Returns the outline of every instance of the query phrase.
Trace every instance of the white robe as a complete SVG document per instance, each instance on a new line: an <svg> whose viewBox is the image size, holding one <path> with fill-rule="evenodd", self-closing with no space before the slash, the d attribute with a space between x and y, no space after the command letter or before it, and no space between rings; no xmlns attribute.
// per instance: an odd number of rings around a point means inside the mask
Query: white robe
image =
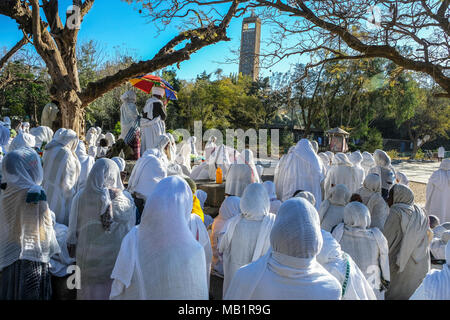
<svg viewBox="0 0 450 320"><path fill-rule="evenodd" d="M321 182L324 178L324 167L321 160L315 152L310 142L306 139L301 139L292 150L280 160L278 169L276 169L274 181L275 181L277 195L279 200L284 201L292 197L297 190L309 191L313 194L316 200L316 210L320 207L322 200Z"/></svg>
<svg viewBox="0 0 450 320"><path fill-rule="evenodd" d="M369 228L370 224L370 214L368 208L364 205L358 202L352 202L345 207L344 218L344 222L339 225L334 229L332 234L341 246L342 250L351 256L363 273L371 285L379 299L384 299L383 288L381 278L390 282L390 277L388 251L388 244L386 239L378 228Z"/></svg>
<svg viewBox="0 0 450 320"><path fill-rule="evenodd" d="M410 300L450 300L450 245L448 242L445 249L446 265L444 265L442 270L431 270L426 276L419 287L417 288L415 292L410 298Z"/></svg>
<svg viewBox="0 0 450 320"><path fill-rule="evenodd" d="M166 129L164 121L159 117L146 119L142 118L140 123L141 125L142 138L141 141L141 155L148 149L155 148L158 141L159 136L165 133ZM147 117L152 117L153 113L153 103L158 101L162 103L159 99L153 97L148 99L142 113L147 113Z"/></svg>
<svg viewBox="0 0 450 320"><path fill-rule="evenodd" d="M438 217L442 222L450 222L450 159L444 159L441 164L439 169L433 173L429 179L427 186L426 193L426 204L425 209L428 215L434 215Z"/></svg>
<svg viewBox="0 0 450 320"><path fill-rule="evenodd" d="M329 232L337 225L343 222L344 212L344 208L347 204L351 195L345 185L340 184L330 189L329 198L322 202L319 211L319 216L321 228Z"/></svg>
<svg viewBox="0 0 450 320"><path fill-rule="evenodd" d="M236 271L243 266L258 259L266 253L270 246L269 239L271 229L275 219L275 215L269 213L269 198L265 189L261 184L254 183L247 187L240 201L241 215L236 216L228 220L225 229L224 234L220 240L218 253L223 255L224 278L223 289L223 294L225 294L232 279Z"/></svg>
<svg viewBox="0 0 450 320"><path fill-rule="evenodd" d="M77 300L105 300L109 298L112 281L110 277L122 241L125 236L134 225L136 208L133 200L127 197L124 193L119 170L116 164L110 159L101 159L96 162L89 175L86 185L74 198L71 209L67 242L76 246L76 264L81 270L81 288L77 293ZM109 208L112 215L112 223L109 230L104 229L100 216L104 214ZM117 189L115 198L111 199L109 189Z"/></svg>
<svg viewBox="0 0 450 320"><path fill-rule="evenodd" d="M335 156L333 165L330 168L327 173L324 184L325 195L325 199L328 198L329 192L333 185L344 184L348 189L351 195L355 192L360 188L362 181L360 182L356 172L352 164L348 159L346 155L342 153L335 154Z"/></svg>
<svg viewBox="0 0 450 320"><path fill-rule="evenodd" d="M56 132L52 141L46 146L43 158L43 163L44 177L42 185L47 195L47 200L50 208L55 214L56 218L56 222L63 224L67 226L69 222L69 214L72 201L77 191L77 185L81 169L80 163L75 153L76 148L78 144L78 138L74 131L61 128Z"/></svg>
<svg viewBox="0 0 450 320"><path fill-rule="evenodd" d="M135 103L136 101L136 94L132 91L127 91L121 96L122 104L120 110L121 111L120 118L121 130L120 139L124 139L135 122L139 114Z"/></svg>
<svg viewBox="0 0 450 320"><path fill-rule="evenodd" d="M193 237L188 225L191 214L193 203L192 191L187 183L181 177L171 176L161 181L149 199L143 213L141 223L138 227L134 227L124 239L111 276L113 282L110 299L121 300L207 300L209 296L207 281L205 274L206 266L204 249Z"/></svg>
<svg viewBox="0 0 450 320"><path fill-rule="evenodd" d="M341 287L338 281L316 261L316 255L320 252L322 245L322 239L316 209L305 199L295 198L286 201L282 206L279 211L271 232L270 239L271 247L266 255L254 262L239 269L236 273L224 297L225 300L264 300L268 299L275 300L340 300Z"/></svg>
<svg viewBox="0 0 450 320"><path fill-rule="evenodd" d="M216 216L212 225L212 231L210 236L213 253L212 260L212 272L216 275L223 278L224 271L223 270L223 264L222 255L219 254L218 249L218 244L223 234L223 229L227 221L235 216L240 214L240 198L233 196L227 196L221 205L218 216Z"/></svg>

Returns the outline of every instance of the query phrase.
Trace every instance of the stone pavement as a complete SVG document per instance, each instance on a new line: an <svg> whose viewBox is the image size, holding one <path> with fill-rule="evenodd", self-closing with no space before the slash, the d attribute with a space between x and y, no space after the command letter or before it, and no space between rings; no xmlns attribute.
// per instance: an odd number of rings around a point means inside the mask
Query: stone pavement
<svg viewBox="0 0 450 320"><path fill-rule="evenodd" d="M431 174L439 168L440 164L439 162L430 162L432 163L424 162L414 162L410 163L405 161L401 162L401 163L393 165L395 169L405 174L409 181L427 184Z"/></svg>

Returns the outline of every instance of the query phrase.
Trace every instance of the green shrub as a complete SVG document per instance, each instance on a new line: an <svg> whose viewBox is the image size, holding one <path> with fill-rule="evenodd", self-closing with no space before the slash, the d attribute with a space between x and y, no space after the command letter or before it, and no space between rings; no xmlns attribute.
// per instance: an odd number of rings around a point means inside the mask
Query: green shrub
<svg viewBox="0 0 450 320"><path fill-rule="evenodd" d="M121 132L121 125L120 121L118 122L117 122L113 131L113 133L115 136L116 137L120 136Z"/></svg>
<svg viewBox="0 0 450 320"><path fill-rule="evenodd" d="M382 149L383 145L382 133L375 128L371 128L368 130L368 134L365 138L365 142L362 147L362 150L365 151L372 153L377 149Z"/></svg>

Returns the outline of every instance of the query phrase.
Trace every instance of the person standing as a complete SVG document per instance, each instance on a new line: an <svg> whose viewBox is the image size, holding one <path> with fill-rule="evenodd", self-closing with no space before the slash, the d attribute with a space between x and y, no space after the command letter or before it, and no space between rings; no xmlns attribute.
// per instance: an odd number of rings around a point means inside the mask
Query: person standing
<svg viewBox="0 0 450 320"><path fill-rule="evenodd" d="M166 113L166 109L164 104L162 100L165 94L165 89L163 88L154 86L152 89L152 97L148 99L145 106L143 110L143 116L141 120L142 139L141 144L141 156L147 149L155 148L158 141L158 137L163 134L164 134L166 129L165 125Z"/></svg>
<svg viewBox="0 0 450 320"><path fill-rule="evenodd" d="M410 298L421 283L430 269L429 234L431 232L426 215L421 208L414 204L414 194L410 188L401 184L396 184L389 191L388 203L390 207L390 212L385 224L383 232L388 242L389 252L390 285L385 295L386 300L405 300Z"/></svg>
<svg viewBox="0 0 450 320"><path fill-rule="evenodd" d="M46 195L41 186L43 171L39 156L32 148L24 147L17 150L9 152L2 161L2 182L6 183L6 187L2 192L0 199L0 270L3 274L0 278L0 300L51 300L50 257L60 252L54 229L54 217L46 200Z"/></svg>
<svg viewBox="0 0 450 320"><path fill-rule="evenodd" d="M445 148L442 146L438 148L438 161L441 162L442 162L443 158L444 160L445 154Z"/></svg>
<svg viewBox="0 0 450 320"><path fill-rule="evenodd" d="M425 209L428 215L434 215L438 217L441 221L446 222L450 222L450 202L448 196L450 192L450 159L444 159L441 163L439 169L434 172L431 176L428 181L426 192L426 204Z"/></svg>

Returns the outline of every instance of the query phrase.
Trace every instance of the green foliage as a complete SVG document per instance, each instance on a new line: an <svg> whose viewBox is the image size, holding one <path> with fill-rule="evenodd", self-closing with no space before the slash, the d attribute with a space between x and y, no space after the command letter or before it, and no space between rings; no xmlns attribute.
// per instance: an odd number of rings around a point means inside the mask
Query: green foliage
<svg viewBox="0 0 450 320"><path fill-rule="evenodd" d="M362 146L362 151L367 151L371 153L372 153L377 149L382 149L383 145L383 141L381 132L380 132L375 128L370 128L368 131L368 136L367 134L366 140Z"/></svg>
<svg viewBox="0 0 450 320"><path fill-rule="evenodd" d="M115 136L116 137L120 136L121 132L121 125L120 121L118 121L115 126L114 129L113 133Z"/></svg>

